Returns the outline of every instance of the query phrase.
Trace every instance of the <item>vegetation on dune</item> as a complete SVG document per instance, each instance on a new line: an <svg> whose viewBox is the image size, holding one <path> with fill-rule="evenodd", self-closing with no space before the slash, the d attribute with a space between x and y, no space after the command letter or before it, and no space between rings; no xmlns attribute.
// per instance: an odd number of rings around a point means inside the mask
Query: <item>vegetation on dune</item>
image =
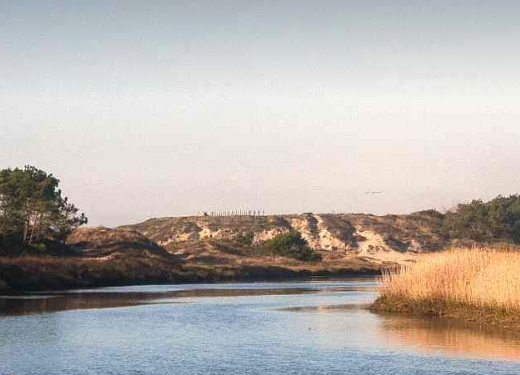
<svg viewBox="0 0 520 375"><path fill-rule="evenodd" d="M303 261L320 261L322 256L309 247L307 241L303 238L299 232L293 230L286 233L280 234L264 242L262 246L265 250L265 251L274 255L284 256Z"/></svg>
<svg viewBox="0 0 520 375"><path fill-rule="evenodd" d="M446 214L443 221L443 231L450 239L467 239L479 242L510 241L520 244L520 195L512 195L508 197L500 196L488 202L484 202L481 200L475 200L466 204L459 204L455 210Z"/></svg>
<svg viewBox="0 0 520 375"><path fill-rule="evenodd" d="M382 277L381 294L372 307L377 311L402 312L406 313L456 317L479 322L512 327L520 329L520 253L512 249L508 251L489 248L474 248L470 249L456 249L440 253L424 255L414 264L385 272Z"/></svg>
<svg viewBox="0 0 520 375"><path fill-rule="evenodd" d="M62 196L62 192L59 188L59 180L52 175L31 166L27 166L23 169L5 169L0 171L0 252L8 253L25 248L34 249L43 249L48 241L56 241L63 242L70 233L77 227L87 223L87 219L67 198Z"/></svg>
<svg viewBox="0 0 520 375"><path fill-rule="evenodd" d="M253 245L254 237L254 232L250 231L245 231L247 232L239 233L237 236L235 240L240 244L246 246L251 246Z"/></svg>
<svg viewBox="0 0 520 375"><path fill-rule="evenodd" d="M265 262L267 258L279 257L290 258L289 263L290 260L302 262L314 262L323 260L321 255L308 246L307 242L298 231L290 231L288 232L279 234L271 239L254 244L253 241L254 237L254 233L248 232L239 235L232 239L214 239L209 242L213 248L222 253L243 257L251 259L256 258L261 261ZM275 260L271 259L268 261L272 262Z"/></svg>

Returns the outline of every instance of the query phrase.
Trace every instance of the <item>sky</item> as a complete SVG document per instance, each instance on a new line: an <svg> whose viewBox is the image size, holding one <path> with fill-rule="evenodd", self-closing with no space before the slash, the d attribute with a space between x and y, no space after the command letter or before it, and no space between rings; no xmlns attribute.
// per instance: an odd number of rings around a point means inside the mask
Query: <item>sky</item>
<svg viewBox="0 0 520 375"><path fill-rule="evenodd" d="M138 222L151 217L192 215L202 211L257 209L270 213L330 212L407 213L430 208L446 210L463 201L520 193L520 48L520 1L388 1L227 0L151 1L44 1L0 1L0 168L33 165L59 177L64 194L89 216L91 225L114 226Z"/></svg>

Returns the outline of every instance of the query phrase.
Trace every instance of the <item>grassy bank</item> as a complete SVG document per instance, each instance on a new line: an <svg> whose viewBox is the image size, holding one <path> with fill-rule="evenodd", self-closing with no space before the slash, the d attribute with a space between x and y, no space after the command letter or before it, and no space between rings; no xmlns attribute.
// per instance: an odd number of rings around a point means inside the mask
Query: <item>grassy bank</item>
<svg viewBox="0 0 520 375"><path fill-rule="evenodd" d="M381 294L372 307L372 311L405 313L409 314L441 316L459 318L481 323L513 328L520 330L520 252L512 250L497 250L489 248L474 248L472 249L456 249L440 253L425 255L414 264L385 272L382 277Z"/></svg>
<svg viewBox="0 0 520 375"><path fill-rule="evenodd" d="M229 265L213 265L180 263L174 259L153 257L128 257L103 260L96 258L45 256L0 257L0 294L4 294L40 290L54 290L127 285L201 282L279 280L320 276L326 277L341 276L374 276L380 274L380 266L361 263L348 266L331 267L326 265L306 264L300 262L295 265L289 265L274 261L261 263Z"/></svg>

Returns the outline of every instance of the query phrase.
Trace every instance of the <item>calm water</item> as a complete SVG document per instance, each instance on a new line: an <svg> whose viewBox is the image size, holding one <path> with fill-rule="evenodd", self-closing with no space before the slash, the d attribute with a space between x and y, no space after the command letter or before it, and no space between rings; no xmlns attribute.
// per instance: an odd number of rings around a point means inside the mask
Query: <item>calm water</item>
<svg viewBox="0 0 520 375"><path fill-rule="evenodd" d="M24 297L0 298L0 374L306 374L520 374L520 338L506 332L488 331L456 322L375 315L363 308L376 297L374 280L344 281L256 283L125 287Z"/></svg>

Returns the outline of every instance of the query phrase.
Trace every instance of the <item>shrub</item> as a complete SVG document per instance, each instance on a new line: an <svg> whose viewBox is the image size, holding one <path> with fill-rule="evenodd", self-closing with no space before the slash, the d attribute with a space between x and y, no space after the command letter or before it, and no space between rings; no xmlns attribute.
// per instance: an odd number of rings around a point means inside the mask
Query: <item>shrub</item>
<svg viewBox="0 0 520 375"><path fill-rule="evenodd" d="M239 244L247 246L251 246L253 243L254 238L254 234L252 231L248 231L244 233L240 233L236 238L236 240Z"/></svg>
<svg viewBox="0 0 520 375"><path fill-rule="evenodd" d="M321 256L308 246L307 241L303 238L299 232L293 230L286 233L280 234L269 240L265 241L263 245L264 249L274 255L278 255L292 258L303 261L317 261L321 260Z"/></svg>

